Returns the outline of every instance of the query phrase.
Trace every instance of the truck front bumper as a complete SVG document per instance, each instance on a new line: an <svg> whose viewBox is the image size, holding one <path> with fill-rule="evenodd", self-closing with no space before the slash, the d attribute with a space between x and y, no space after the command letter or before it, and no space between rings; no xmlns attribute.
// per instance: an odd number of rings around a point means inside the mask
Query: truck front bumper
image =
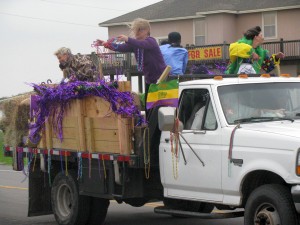
<svg viewBox="0 0 300 225"><path fill-rule="evenodd" d="M300 203L300 185L295 185L291 187L291 192L293 199L295 203Z"/></svg>

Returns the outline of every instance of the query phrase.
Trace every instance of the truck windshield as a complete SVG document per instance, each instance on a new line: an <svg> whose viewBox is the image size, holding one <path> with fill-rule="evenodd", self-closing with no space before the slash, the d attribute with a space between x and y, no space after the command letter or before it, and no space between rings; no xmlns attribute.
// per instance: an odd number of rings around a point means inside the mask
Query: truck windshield
<svg viewBox="0 0 300 225"><path fill-rule="evenodd" d="M229 124L262 122L278 120L288 120L293 121L300 118L300 83L284 83L267 83L237 84L218 87L218 93L223 112L228 123Z"/></svg>

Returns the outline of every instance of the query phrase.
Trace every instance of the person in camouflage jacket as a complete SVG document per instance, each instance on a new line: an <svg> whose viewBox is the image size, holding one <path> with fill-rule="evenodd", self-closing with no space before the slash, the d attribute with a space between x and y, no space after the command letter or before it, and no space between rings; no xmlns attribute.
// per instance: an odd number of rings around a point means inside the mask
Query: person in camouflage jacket
<svg viewBox="0 0 300 225"><path fill-rule="evenodd" d="M60 69L64 72L64 76L63 80L67 78L71 81L74 80L87 81L91 82L96 81L99 77L99 73L97 70L90 57L86 55L82 55L80 54L74 55L72 54L70 49L65 47L62 47L55 52L54 55L56 55L58 59L60 64L59 65Z"/></svg>

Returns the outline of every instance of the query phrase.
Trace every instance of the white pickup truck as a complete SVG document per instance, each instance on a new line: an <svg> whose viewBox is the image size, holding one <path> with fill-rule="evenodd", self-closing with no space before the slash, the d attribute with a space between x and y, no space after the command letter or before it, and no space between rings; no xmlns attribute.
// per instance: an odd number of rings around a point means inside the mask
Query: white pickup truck
<svg viewBox="0 0 300 225"><path fill-rule="evenodd" d="M134 146L130 154L126 155L111 153L93 153L85 152L79 153L71 149L31 149L27 147L5 147L5 155L14 155L14 163L19 171L25 168L22 156L28 158L27 162L35 161L28 165L29 181L29 203L28 216L35 216L53 213L59 225L99 225L104 223L110 200L139 207L150 201L163 201L165 206L155 208L154 212L184 217L191 216L202 218L224 218L244 215L244 225L297 225L299 221L295 204L300 202L300 78L260 76L252 77L232 77L226 75L215 77L211 76L201 79L179 82L179 105L177 110L171 107L160 107L149 120L149 133L145 132L147 127L134 127ZM232 210L230 214L219 214L212 212L214 207L219 209ZM184 75L181 79L188 79Z"/></svg>
<svg viewBox="0 0 300 225"><path fill-rule="evenodd" d="M180 99L178 112L171 108L165 107L159 109L159 126L162 131L159 153L161 182L164 188L164 197L171 199L183 199L210 203L222 209L239 208L245 208L244 225L259 225L263 224L278 225L298 225L298 216L294 204L300 201L300 98L300 78L278 77L249 77L245 76L241 78L227 78L217 77L210 79L195 80L180 83ZM170 131L174 130L174 121L179 118L178 134L170 138Z"/></svg>

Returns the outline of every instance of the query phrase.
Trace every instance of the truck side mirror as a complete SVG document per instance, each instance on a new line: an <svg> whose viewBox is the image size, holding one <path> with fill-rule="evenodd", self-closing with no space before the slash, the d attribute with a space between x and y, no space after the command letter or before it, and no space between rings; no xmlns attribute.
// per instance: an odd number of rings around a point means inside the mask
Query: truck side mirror
<svg viewBox="0 0 300 225"><path fill-rule="evenodd" d="M158 119L159 129L162 131L173 131L175 122L175 116L176 108L174 107L160 107L158 111Z"/></svg>

